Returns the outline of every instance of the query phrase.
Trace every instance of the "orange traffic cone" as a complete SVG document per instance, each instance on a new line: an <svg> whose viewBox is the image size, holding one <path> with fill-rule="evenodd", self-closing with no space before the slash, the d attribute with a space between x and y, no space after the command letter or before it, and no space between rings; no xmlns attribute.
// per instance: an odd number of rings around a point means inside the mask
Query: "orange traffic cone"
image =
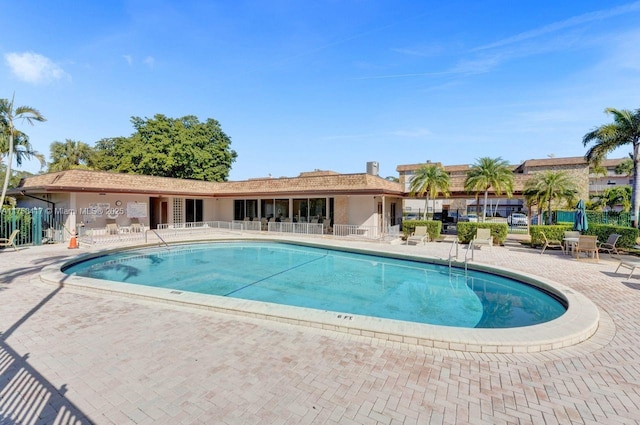
<svg viewBox="0 0 640 425"><path fill-rule="evenodd" d="M77 240L75 229L74 229L71 234L70 242L68 248L69 249L75 249L79 248L79 244Z"/></svg>

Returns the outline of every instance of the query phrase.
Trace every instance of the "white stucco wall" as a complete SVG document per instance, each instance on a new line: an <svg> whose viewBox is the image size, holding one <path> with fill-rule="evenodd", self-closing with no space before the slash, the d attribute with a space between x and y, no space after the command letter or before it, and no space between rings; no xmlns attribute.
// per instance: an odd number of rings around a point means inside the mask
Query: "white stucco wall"
<svg viewBox="0 0 640 425"><path fill-rule="evenodd" d="M216 216L215 220L220 221L232 221L234 212L234 200L226 198L221 198L216 200L215 199L216 206L214 209Z"/></svg>
<svg viewBox="0 0 640 425"><path fill-rule="evenodd" d="M101 195L96 193L79 193L75 195L75 203L73 193L70 199L70 206L71 210L76 212L76 221L79 226L81 222L87 229L94 228L105 228L108 219L115 219L118 226L127 226L131 224L131 220L134 215L138 215L138 221L146 227L149 227L149 197L144 195L114 194Z"/></svg>
<svg viewBox="0 0 640 425"><path fill-rule="evenodd" d="M377 225L377 206L378 200L371 196L364 195L360 196L348 196L348 224L373 226Z"/></svg>

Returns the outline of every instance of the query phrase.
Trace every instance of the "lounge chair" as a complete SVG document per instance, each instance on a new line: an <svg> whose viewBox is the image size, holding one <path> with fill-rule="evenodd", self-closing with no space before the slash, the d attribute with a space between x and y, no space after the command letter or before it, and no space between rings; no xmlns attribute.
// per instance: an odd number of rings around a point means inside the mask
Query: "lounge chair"
<svg viewBox="0 0 640 425"><path fill-rule="evenodd" d="M130 228L130 232L135 233L139 233L143 231L143 225L140 223L138 218L133 218L131 219Z"/></svg>
<svg viewBox="0 0 640 425"><path fill-rule="evenodd" d="M107 219L106 228L106 234L109 235L115 235L119 234L119 228L115 220L116 219Z"/></svg>
<svg viewBox="0 0 640 425"><path fill-rule="evenodd" d="M620 268L625 268L631 270L629 274L628 278L631 278L632 275L635 270L635 269L640 267L640 259L636 260L626 259L622 260L620 260L620 261L617 268L616 267L615 273L617 273Z"/></svg>
<svg viewBox="0 0 640 425"><path fill-rule="evenodd" d="M580 260L580 253L584 252L588 255L593 256L598 263L599 259L597 240L597 236L581 235L578 240L578 242L575 247L576 259Z"/></svg>
<svg viewBox="0 0 640 425"><path fill-rule="evenodd" d="M416 244L420 243L425 244L425 242L429 241L429 236L427 232L427 226L416 226L414 230L408 238L407 238L406 242L407 246L410 242L414 242Z"/></svg>
<svg viewBox="0 0 640 425"><path fill-rule="evenodd" d="M616 247L617 242L621 235L619 234L615 234L616 233L609 235L609 236L606 242L600 243L598 245L598 250L608 252L611 257L613 253L614 254L619 255L618 251Z"/></svg>
<svg viewBox="0 0 640 425"><path fill-rule="evenodd" d="M486 246L493 247L493 237L491 234L491 228L477 228L476 235L473 240L472 243L474 247L477 246L488 245Z"/></svg>
<svg viewBox="0 0 640 425"><path fill-rule="evenodd" d="M564 254L565 252L565 247L562 243L561 241L555 240L549 240L544 233L545 232L540 232L544 240L544 243L540 254L542 255L547 248L559 248L561 249Z"/></svg>
<svg viewBox="0 0 640 425"><path fill-rule="evenodd" d="M15 241L17 234L18 236L19 230L17 229L10 234L9 238L0 238L0 247L7 247L12 246L16 252L17 251L18 251L16 244L15 246Z"/></svg>

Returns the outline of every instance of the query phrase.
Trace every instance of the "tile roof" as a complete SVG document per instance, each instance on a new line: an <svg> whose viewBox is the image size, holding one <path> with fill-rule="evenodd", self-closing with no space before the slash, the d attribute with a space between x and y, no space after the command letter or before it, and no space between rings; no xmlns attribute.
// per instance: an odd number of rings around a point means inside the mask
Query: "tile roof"
<svg viewBox="0 0 640 425"><path fill-rule="evenodd" d="M218 197L322 193L379 194L402 195L403 185L379 177L363 173L359 174L339 174L331 172L313 173L303 173L301 177L252 179L244 181L226 182L212 182L141 175L84 170L69 170L60 172L37 175L23 179L18 188L11 190L14 194L22 192L38 193L49 192L89 192L134 193L191 196Z"/></svg>

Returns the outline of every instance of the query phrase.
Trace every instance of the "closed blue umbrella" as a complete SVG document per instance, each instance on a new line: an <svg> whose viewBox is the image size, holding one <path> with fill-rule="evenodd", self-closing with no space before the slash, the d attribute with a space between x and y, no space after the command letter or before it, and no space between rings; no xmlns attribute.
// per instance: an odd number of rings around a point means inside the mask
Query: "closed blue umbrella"
<svg viewBox="0 0 640 425"><path fill-rule="evenodd" d="M575 213L574 220L574 230L582 232L586 231L588 229L588 225L584 200L580 199L576 207L577 209Z"/></svg>

